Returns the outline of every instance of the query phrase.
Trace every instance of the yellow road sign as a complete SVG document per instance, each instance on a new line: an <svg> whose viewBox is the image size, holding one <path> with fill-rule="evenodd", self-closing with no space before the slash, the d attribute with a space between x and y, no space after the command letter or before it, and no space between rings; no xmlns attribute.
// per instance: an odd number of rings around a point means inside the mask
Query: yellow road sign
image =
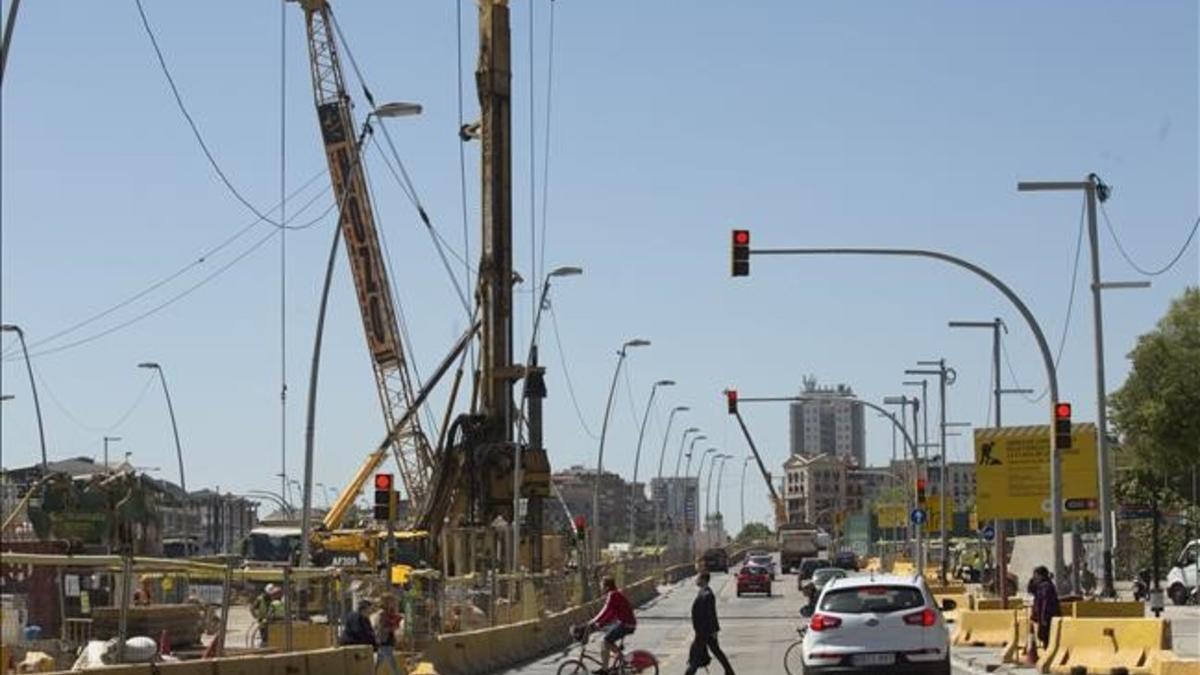
<svg viewBox="0 0 1200 675"><path fill-rule="evenodd" d="M877 516L877 524L879 528L899 528L904 527L908 524L909 510L905 504L899 503L879 503L875 505L875 512Z"/></svg>
<svg viewBox="0 0 1200 675"><path fill-rule="evenodd" d="M1000 518L1016 518L1033 519L1048 517L1051 510L1049 468L1050 426L1043 425L979 429L975 430L976 498L977 519L984 521ZM1063 510L1064 517L1091 517L1096 515L1098 503L1096 429L1094 424L1077 422L1072 429L1072 449L1061 451Z"/></svg>

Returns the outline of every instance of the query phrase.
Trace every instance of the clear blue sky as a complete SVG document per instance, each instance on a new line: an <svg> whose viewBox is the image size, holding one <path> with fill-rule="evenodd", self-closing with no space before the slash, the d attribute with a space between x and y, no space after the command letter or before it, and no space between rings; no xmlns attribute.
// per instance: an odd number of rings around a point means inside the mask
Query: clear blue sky
<svg viewBox="0 0 1200 675"><path fill-rule="evenodd" d="M674 378L650 424L641 475L656 463L668 406L685 403L714 445L741 457L746 450L725 412L720 390L734 385L747 395L788 394L810 373L874 400L899 392L903 369L918 359L945 356L960 374L947 403L951 420L983 424L989 385L987 332L950 332L946 320L1005 318L1020 384L1040 389L1045 382L1031 335L994 291L962 272L925 262L860 259L755 259L750 279L728 278L728 229L750 227L757 246L860 245L934 247L967 257L994 271L1024 296L1056 345L1063 328L1081 198L1072 194L1018 195L1017 180L1078 180L1094 170L1116 188L1107 210L1129 251L1146 266L1158 265L1176 251L1198 211L1198 5L1188 0L1146 2L668 3L558 1L557 5L546 265L575 264L587 269L552 292L584 419L597 432L617 346L635 335L654 341L628 360L633 402L623 384L613 414L607 465L629 475L641 408L653 379ZM127 297L183 265L254 219L220 186L175 107L132 3L44 1L22 5L3 90L3 320L21 324L34 342ZM51 456L98 455L105 432L125 438L114 447L176 479L169 423L159 390L151 389L123 423L111 429L144 389L143 359L162 362L172 386L192 487L277 488L280 453L280 247L275 238L214 281L145 321L88 344L37 358ZM253 203L268 209L279 196L280 2L145 3L184 97L222 165ZM341 24L378 100L420 100L426 114L389 126L427 207L447 239L463 250L457 145L455 2L339 3ZM327 334L318 424L317 481L340 487L384 432L347 268L340 259ZM464 313L413 212L374 151L367 156L395 277L422 372L430 371L464 326ZM305 389L318 290L333 221L287 236L288 472L300 478ZM1196 245L1148 290L1106 294L1108 383L1114 389L1126 377L1128 351L1200 270ZM313 110L300 9L286 5L286 184L293 189L325 167ZM528 2L513 6L516 258L519 271L530 277ZM542 341L548 373L547 441L555 467L594 462L596 447L572 409L550 324ZM1094 419L1095 391L1086 251L1060 377L1078 419ZM23 363L9 358L3 367L3 465L22 466L38 458L36 429ZM47 347L93 334L141 313L207 275L271 231L264 225L177 281ZM788 452L783 406L747 409L747 417L775 470ZM548 0L534 0L538 145L544 143ZM474 119L475 6L462 3L467 119ZM478 146L468 146L467 184L472 257L477 254ZM1137 279L1102 232L1104 278ZM891 434L871 417L868 456L875 463L891 455ZM1008 398L1005 415L1011 423L1041 423L1045 408ZM748 482L748 515L762 519L769 511L760 482ZM737 471L725 480L726 512L737 523ZM528 340L530 301L524 294L518 319L519 344ZM967 437L950 444L951 458L969 455Z"/></svg>

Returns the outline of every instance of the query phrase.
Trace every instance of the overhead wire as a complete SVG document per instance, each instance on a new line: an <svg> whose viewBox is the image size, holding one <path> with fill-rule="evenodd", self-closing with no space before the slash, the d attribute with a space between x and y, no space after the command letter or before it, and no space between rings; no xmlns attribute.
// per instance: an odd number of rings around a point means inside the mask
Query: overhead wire
<svg viewBox="0 0 1200 675"><path fill-rule="evenodd" d="M548 24L548 46L545 109L544 150L542 165L543 174L541 183L542 191L540 248L539 257L539 267L545 270L545 257L547 234L548 193L551 143L551 127L554 73L555 33L555 0L550 0Z"/></svg>
<svg viewBox="0 0 1200 675"><path fill-rule="evenodd" d="M1058 346L1053 361L1055 370L1057 370L1066 346L1076 295L1080 258L1082 253L1085 217L1086 213L1086 200L1081 203L1069 296ZM1018 390L1022 388L1009 355L1005 341L1001 341L1004 360L1010 376ZM1024 393L1020 393L1023 398L1030 403L1039 403L1049 392L1049 382L1035 398Z"/></svg>
<svg viewBox="0 0 1200 675"><path fill-rule="evenodd" d="M237 201L262 220L278 228L291 229L282 219L278 222L273 220L247 199L233 183L215 157L183 99L182 95L172 73L166 62L163 52L145 11L142 0L134 0L144 31L150 42L161 70L168 83L177 107L191 130L195 139L211 167L225 187Z"/></svg>
<svg viewBox="0 0 1200 675"><path fill-rule="evenodd" d="M30 342L28 346L35 349L73 333L132 304L174 281L194 269L209 263L213 257L240 239L263 222L261 218L257 218L217 244L203 251L198 257L174 271L152 282L141 290L110 306L49 335ZM323 169L290 194L287 199L293 199L327 173ZM310 198L291 217L296 219L310 208L314 202L331 189L328 185L324 190ZM322 221L333 207L331 204L323 213L300 227L292 229L306 229ZM13 357L16 350L9 348L2 353L3 360L8 360Z"/></svg>
<svg viewBox="0 0 1200 675"><path fill-rule="evenodd" d="M550 316L558 354L571 402L580 426L587 436L598 441L599 437L587 424L581 410L567 363L556 315L552 304L547 300L545 310Z"/></svg>
<svg viewBox="0 0 1200 675"><path fill-rule="evenodd" d="M143 386L132 402L118 418L115 422L107 426L96 426L85 423L78 418L70 411L69 407L63 404L45 378L38 369L31 367L40 386L40 390L45 392L55 407L70 421L84 431L96 433L108 432L119 428L131 415L139 407L157 376L154 372L148 373Z"/></svg>
<svg viewBox="0 0 1200 675"><path fill-rule="evenodd" d="M1136 262L1125 248L1110 220L1102 202L1099 207L1106 226L1120 254L1131 267L1141 274L1152 277L1162 275L1174 267L1189 248L1198 231L1200 231L1200 216L1196 219L1187 237L1175 255L1163 266L1155 270L1148 269Z"/></svg>
<svg viewBox="0 0 1200 675"><path fill-rule="evenodd" d="M536 288L541 278L538 273L537 223L536 200L536 108L535 104L536 82L534 71L535 17L536 1L530 0L528 4L528 55L529 77L529 172L530 244L530 261L531 283L534 284L530 299L530 313L531 327L536 320L537 309L536 304L538 302Z"/></svg>

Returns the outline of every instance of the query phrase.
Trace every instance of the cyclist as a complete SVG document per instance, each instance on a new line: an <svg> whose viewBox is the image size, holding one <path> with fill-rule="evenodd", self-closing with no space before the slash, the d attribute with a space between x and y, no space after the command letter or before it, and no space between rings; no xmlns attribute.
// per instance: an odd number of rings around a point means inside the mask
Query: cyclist
<svg viewBox="0 0 1200 675"><path fill-rule="evenodd" d="M610 663L612 653L618 649L617 643L626 636L635 632L637 623L631 603L618 589L614 579L610 576L604 576L601 584L606 596L602 610L588 623L593 630L603 630L605 634L601 651L601 662L603 667L595 672L600 675L609 671L613 667Z"/></svg>

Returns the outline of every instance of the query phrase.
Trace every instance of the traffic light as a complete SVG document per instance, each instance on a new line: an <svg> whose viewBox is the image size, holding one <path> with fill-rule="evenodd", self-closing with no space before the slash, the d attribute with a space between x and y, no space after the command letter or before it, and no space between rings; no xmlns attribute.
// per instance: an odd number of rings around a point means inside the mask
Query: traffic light
<svg viewBox="0 0 1200 675"><path fill-rule="evenodd" d="M738 410L737 408L738 404L738 391L731 389L724 391L727 399L728 414L732 415L737 414Z"/></svg>
<svg viewBox="0 0 1200 675"><path fill-rule="evenodd" d="M923 478L917 478L917 499L919 504L923 505L926 501L926 480Z"/></svg>
<svg viewBox="0 0 1200 675"><path fill-rule="evenodd" d="M1054 424L1055 444L1056 450L1061 450L1070 449L1072 445L1072 426L1071 417L1072 411L1071 404L1066 402L1057 402L1054 407Z"/></svg>
<svg viewBox="0 0 1200 675"><path fill-rule="evenodd" d="M732 230L732 263L731 276L749 276L750 242L750 234L749 230Z"/></svg>
<svg viewBox="0 0 1200 675"><path fill-rule="evenodd" d="M385 521L391 521L394 516L393 510L394 498L394 485L393 474L387 473L377 473L374 478L375 495L373 516L376 520Z"/></svg>

